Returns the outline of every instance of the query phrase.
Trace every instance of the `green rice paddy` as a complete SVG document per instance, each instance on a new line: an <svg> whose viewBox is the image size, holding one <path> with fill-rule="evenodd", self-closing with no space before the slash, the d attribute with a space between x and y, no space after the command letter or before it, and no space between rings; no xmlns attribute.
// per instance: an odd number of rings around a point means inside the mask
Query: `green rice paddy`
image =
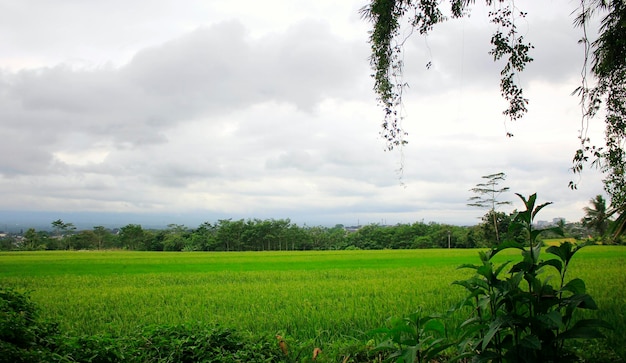
<svg viewBox="0 0 626 363"><path fill-rule="evenodd" d="M30 292L31 298L42 310L43 317L59 322L62 329L78 334L126 334L143 325L197 322L221 325L260 334L285 334L299 340L321 339L330 341L344 337L357 337L361 333L384 325L388 318L408 314L420 308L427 313L442 313L464 296L464 290L451 282L469 276L470 271L456 269L462 263L478 263L477 250L399 250L365 251L186 253L110 251L100 252L0 252L0 285ZM599 315L617 326L610 341L624 342L626 299L626 248L614 246L591 246L583 249L573 259L570 278L581 277L600 308ZM517 259L515 252L508 252L499 259Z"/></svg>

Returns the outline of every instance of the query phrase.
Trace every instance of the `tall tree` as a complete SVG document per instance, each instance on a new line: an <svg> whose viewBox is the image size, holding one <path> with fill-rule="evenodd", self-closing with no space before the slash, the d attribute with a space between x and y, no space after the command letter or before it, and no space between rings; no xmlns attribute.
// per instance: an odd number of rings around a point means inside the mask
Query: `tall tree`
<svg viewBox="0 0 626 363"><path fill-rule="evenodd" d="M66 233L76 230L76 228L73 223L66 223L64 222L60 219L51 222L51 224L55 232L55 235L59 238L63 237Z"/></svg>
<svg viewBox="0 0 626 363"><path fill-rule="evenodd" d="M585 216L582 218L581 222L583 226L594 230L602 237L605 237L609 224L609 216L607 213L606 201L602 195L598 195L588 202L592 205L589 207L584 207Z"/></svg>
<svg viewBox="0 0 626 363"><path fill-rule="evenodd" d="M59 219L50 223L55 231L55 235L59 242L59 243L63 245L65 249L71 249L70 240L66 238L68 233L73 232L76 228L73 223L66 223Z"/></svg>
<svg viewBox="0 0 626 363"><path fill-rule="evenodd" d="M583 36L580 42L585 46L585 54L582 60L581 85L575 91L581 99L583 126L579 136L581 144L574 156L572 170L579 174L586 163L590 162L600 167L605 176L604 180L605 190L610 197L613 211L620 214L621 226L626 227L626 155L624 151L626 140L626 25L626 2L622 0L578 0L580 4L574 25L582 29ZM381 135L385 138L389 150L406 143L406 134L401 125L402 94L408 84L402 78L404 64L403 47L406 32L402 31L402 24L405 20L409 27L423 35L429 34L436 25L448 19L444 14L444 7L449 6L450 18L460 18L468 15L475 0L371 0L361 10L362 17L373 24L370 34L371 56L375 91L384 112ZM508 107L502 112L513 121L525 115L528 101L523 95L523 89L517 85L517 77L533 59L529 55L533 46L525 40L516 27L516 20L524 18L526 13L519 11L515 0L485 0L485 5L494 7L489 13L490 21L495 26L491 40L492 48L490 52L494 60L506 60L501 71L500 87L502 96L508 101ZM594 146L586 133L589 120L599 114L604 114L605 127L605 146ZM598 38L594 40L588 38L588 27L592 18L601 15L601 25L598 31ZM570 182L570 188L576 188L576 183ZM595 79L588 81L588 75ZM619 232L626 228L618 228Z"/></svg>
<svg viewBox="0 0 626 363"><path fill-rule="evenodd" d="M496 242L500 243L500 237L498 227L498 215L496 211L499 206L511 204L511 201L503 201L499 200L500 195L505 192L509 191L509 187L499 187L499 184L506 179L506 174L502 172L497 173L484 176L481 177L487 181L478 184L473 188L469 190L476 194L476 195L468 199L469 203L466 205L481 208L485 208L489 209L487 214L491 216L492 223L495 233Z"/></svg>

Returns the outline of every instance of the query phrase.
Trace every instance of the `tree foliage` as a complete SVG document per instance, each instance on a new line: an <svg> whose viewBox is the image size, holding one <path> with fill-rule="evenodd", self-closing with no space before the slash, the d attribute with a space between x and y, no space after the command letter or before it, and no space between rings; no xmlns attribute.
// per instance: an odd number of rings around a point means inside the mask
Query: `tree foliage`
<svg viewBox="0 0 626 363"><path fill-rule="evenodd" d="M409 27L422 35L427 35L433 30L434 26L451 18L460 18L469 14L469 6L475 1L471 0L451 0L447 2L449 6L448 17L443 7L446 1L430 0L371 0L370 4L361 8L361 16L373 24L370 34L371 55L370 62L373 70L374 88L385 114L381 134L386 141L388 150L406 144L406 134L401 125L402 117L399 110L402 104L402 94L407 85L402 78L404 65L402 56L403 45L407 38L401 35L402 22L406 21ZM493 49L488 53L493 57L494 61L504 59L505 63L501 71L500 91L503 97L508 103L508 108L502 112L513 121L521 118L527 111L528 100L523 96L523 90L517 83L516 77L533 60L528 54L532 47L517 30L515 19L526 17L526 13L517 10L514 4L500 0L485 0L486 5L498 4L497 8L489 13L490 22L496 26L490 41ZM427 69L432 65L428 62Z"/></svg>
<svg viewBox="0 0 626 363"><path fill-rule="evenodd" d="M118 229L108 229L102 226L97 226L90 230L81 230L63 239L55 238L54 232L38 231L31 227L23 236L10 236L0 239L0 250L87 250L120 249L141 251L252 251L336 250L355 249L370 250L381 249L465 248L488 247L496 244L491 214L487 213L480 224L473 226L459 226L422 221L411 223L391 225L370 224L362 226L345 227L341 224L332 227L320 226L299 226L286 219L257 219L239 220L223 219L214 223L204 222L196 228L190 228L183 225L172 224L162 230L144 229L141 225L129 224ZM497 212L497 225L499 230L506 230L512 216Z"/></svg>
<svg viewBox="0 0 626 363"><path fill-rule="evenodd" d="M511 202L499 200L500 195L505 192L509 191L509 187L499 187L499 183L506 179L506 174L502 172L497 173L484 176L481 177L487 181L478 184L473 188L469 190L476 194L468 199L469 203L466 205L481 208L489 208L489 213L488 214L491 218L492 226L495 233L495 241L500 242L498 216L496 212L498 206L511 204Z"/></svg>
<svg viewBox="0 0 626 363"><path fill-rule="evenodd" d="M623 216L626 211L626 156L623 149L626 138L626 25L626 2L622 0L580 0L574 24L582 29L583 36L580 42L585 47L585 55L582 60L581 85L573 92L581 98L582 114L582 124L580 136L580 148L574 153L572 171L579 174L587 163L598 166L605 175L604 181L605 189L611 199L612 212ZM450 18L460 18L468 15L476 0L371 0L361 11L361 16L372 23L369 42L371 46L371 65L373 70L374 88L385 114L381 134L386 141L389 150L406 143L406 133L402 128L400 110L403 92L408 84L402 79L403 63L402 51L406 38L401 30L403 26L427 36L436 25ZM501 72L500 87L502 96L508 103L508 108L502 112L511 120L518 120L526 113L528 101L523 94L523 90L517 83L517 77L533 59L528 55L533 47L516 29L516 21L526 16L513 0L485 0L484 5L495 7L489 14L490 21L495 27L490 41L492 46L490 53L494 60L506 60ZM594 145L587 135L589 120L603 113L605 125L605 146ZM594 40L588 38L588 27L593 18L601 16L601 25L598 31L598 38ZM576 189L576 183L570 181L570 187ZM617 219L626 221L626 216ZM617 233L625 229L618 228Z"/></svg>
<svg viewBox="0 0 626 363"><path fill-rule="evenodd" d="M605 236L609 226L609 216L607 213L606 201L602 195L598 195L589 201L591 206L584 207L585 216L580 220L583 226L591 229L596 231L601 237Z"/></svg>
<svg viewBox="0 0 626 363"><path fill-rule="evenodd" d="M581 145L574 157L574 172L581 172L584 164L590 160L605 173L604 185L613 206L620 207L626 203L626 181L625 177L626 161L624 150L626 119L626 28L624 24L626 20L626 5L623 0L581 0L581 9L575 23L583 29L584 36L581 41L585 46L585 57L582 84L575 92L580 96L583 110L583 126L580 136ZM594 145L586 135L589 119L596 117L600 110L604 110L605 126L605 148ZM601 13L602 17L599 36L594 42L587 38L587 28L592 18ZM591 72L595 79L594 87L588 85L585 71L590 64ZM575 189L575 184L569 184Z"/></svg>

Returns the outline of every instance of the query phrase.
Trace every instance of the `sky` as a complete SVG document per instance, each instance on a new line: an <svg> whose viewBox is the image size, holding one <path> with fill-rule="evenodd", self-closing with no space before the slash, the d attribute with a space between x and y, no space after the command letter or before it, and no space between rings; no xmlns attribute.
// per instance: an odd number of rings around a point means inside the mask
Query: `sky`
<svg viewBox="0 0 626 363"><path fill-rule="evenodd" d="M488 22L485 5L478 2L469 18L442 23L427 38L414 33L404 44L405 80L410 85L404 94L403 114L408 146L388 152L379 133L384 111L376 103L369 62L368 25L358 13L367 0L268 0L264 1L192 0L78 1L0 0L0 224L19 224L24 219L37 218L95 225L138 223L176 223L191 226L220 219L287 218L298 224L316 225L433 222L472 226L487 211L466 206L472 189L486 175L504 171L508 177L501 185L511 189L499 198L514 203L499 210L509 212L522 206L516 194L537 194L540 202L553 202L537 219L579 221L590 199L603 192L600 172L588 168L580 178L570 171L581 125L580 108L572 92L579 84L584 51L577 42L583 33L572 26L575 1L563 0L515 3L529 15L517 22L520 31L535 47L530 55L535 59L518 79L530 101L528 114L521 120L508 123L502 113L506 106L499 93L499 64L488 54L493 25ZM604 124L599 120L592 122L589 136L601 143ZM567 188L570 179L579 183L576 192Z"/></svg>

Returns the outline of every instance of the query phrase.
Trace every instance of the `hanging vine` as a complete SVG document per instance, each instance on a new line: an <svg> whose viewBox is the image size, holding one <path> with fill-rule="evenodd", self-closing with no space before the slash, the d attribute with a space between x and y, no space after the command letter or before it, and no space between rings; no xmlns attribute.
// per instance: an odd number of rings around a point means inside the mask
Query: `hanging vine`
<svg viewBox="0 0 626 363"><path fill-rule="evenodd" d="M580 10L575 22L583 31L583 37L580 42L584 45L584 59L582 72L582 82L575 92L580 98L582 120L579 149L575 152L572 169L574 173L580 174L587 163L597 167L604 173L604 189L610 197L612 206L610 213L619 215L618 219L625 219L626 205L626 157L624 150L626 139L626 25L626 6L623 0L580 0ZM600 111L604 111L605 135L604 146L595 146L587 135L591 118L595 118ZM592 17L599 13L603 13L599 38L592 42L587 38L587 28ZM597 83L591 88L587 80L589 65L591 65L590 71ZM570 187L576 189L576 183L570 181ZM623 227L616 230L617 235L622 233Z"/></svg>
<svg viewBox="0 0 626 363"><path fill-rule="evenodd" d="M438 23L448 20L441 8L441 0L372 0L369 4L361 9L361 16L374 24L370 36L371 53L370 62L373 70L374 90L384 111L381 135L386 142L387 151L407 144L407 133L402 127L403 117L401 113L403 91L408 85L402 78L404 64L401 56L405 39L400 38L402 21L406 21L409 27L424 36L428 35ZM491 39L492 49L489 54L496 60L505 59L506 62L501 72L500 90L503 97L510 105L502 113L511 120L520 119L527 111L528 99L524 98L522 88L518 85L517 75L524 70L525 66L533 60L528 53L533 47L520 36L514 19L526 17L526 13L517 10L512 0L486 0L486 5L495 7L489 14L490 21L497 26ZM452 18L460 18L469 14L469 6L473 0L450 0L450 13ZM429 61L425 67L430 68L431 64Z"/></svg>
<svg viewBox="0 0 626 363"><path fill-rule="evenodd" d="M583 67L581 71L581 85L573 92L581 98L581 113L580 146L574 155L572 169L579 176L587 164L598 167L605 174L604 183L606 192L610 195L613 211L622 214L626 227L626 155L623 150L626 143L626 27L626 0L580 0L580 5L574 25L583 28L583 37L580 42L584 48ZM403 45L406 39L400 38L403 26L416 31L422 35L428 35L438 23L448 20L441 7L450 4L449 13L451 18L460 18L468 15L476 0L370 0L369 4L361 9L361 16L373 24L370 34L371 56L370 60L373 71L374 87L378 100L384 111L381 135L385 140L388 151L405 145L407 133L402 126L403 117L401 112L403 92L408 85L403 79ZM511 121L520 120L527 112L528 99L524 97L518 78L528 64L533 61L529 54L534 47L525 40L516 27L516 20L526 17L526 13L518 10L513 0L485 0L485 5L493 7L489 14L489 21L496 26L491 38L492 49L489 53L495 61L504 59L505 63L500 73L500 93L509 105L502 113ZM603 146L593 143L588 136L589 122L601 112L604 116L605 138ZM598 39L592 41L588 39L587 29L591 19L596 16L602 16ZM575 190L578 184L571 181L569 186ZM589 83L588 75L594 78L593 86ZM430 69L430 62L425 66Z"/></svg>

